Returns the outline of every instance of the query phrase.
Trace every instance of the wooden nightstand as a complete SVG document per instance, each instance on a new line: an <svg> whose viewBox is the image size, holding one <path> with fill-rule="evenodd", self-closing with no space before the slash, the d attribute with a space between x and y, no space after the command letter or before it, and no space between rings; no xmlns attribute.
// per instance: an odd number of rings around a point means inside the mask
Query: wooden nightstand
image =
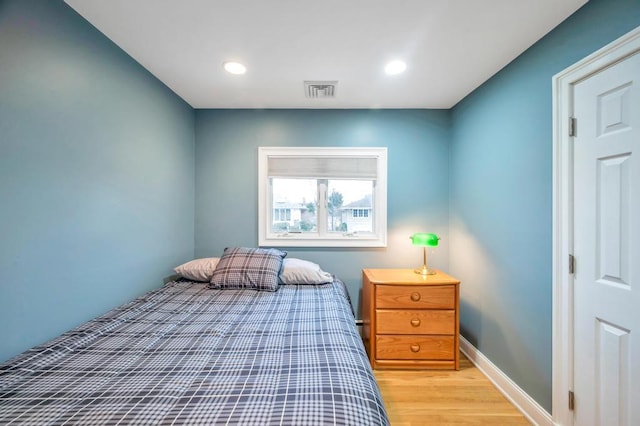
<svg viewBox="0 0 640 426"><path fill-rule="evenodd" d="M422 276L409 269L363 269L363 295L362 299L363 333L364 342L372 367L381 369L459 369L459 280L439 271L434 275Z"/></svg>

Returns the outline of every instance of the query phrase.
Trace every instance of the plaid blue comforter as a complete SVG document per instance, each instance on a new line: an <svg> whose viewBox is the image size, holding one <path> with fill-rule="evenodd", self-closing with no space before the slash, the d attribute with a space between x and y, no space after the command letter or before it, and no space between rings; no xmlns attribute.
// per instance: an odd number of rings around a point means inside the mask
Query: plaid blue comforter
<svg viewBox="0 0 640 426"><path fill-rule="evenodd" d="M148 424L355 425L387 425L388 421L381 397L354 322L347 294L341 282L337 280L333 284L316 286L283 285L277 292L259 292L251 290L211 290L205 284L182 281L172 282L23 354L0 366L0 424L76 424L85 425Z"/></svg>

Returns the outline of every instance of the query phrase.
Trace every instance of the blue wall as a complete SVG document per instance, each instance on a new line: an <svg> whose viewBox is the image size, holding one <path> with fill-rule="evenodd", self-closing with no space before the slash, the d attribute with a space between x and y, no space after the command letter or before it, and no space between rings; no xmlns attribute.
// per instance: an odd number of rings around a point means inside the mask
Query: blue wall
<svg viewBox="0 0 640 426"><path fill-rule="evenodd" d="M452 119L451 169L450 272L462 280L461 328L464 336L547 410L551 411L552 355L552 76L634 28L640 24L640 2L636 0L592 0L581 9L454 108Z"/></svg>
<svg viewBox="0 0 640 426"><path fill-rule="evenodd" d="M340 276L349 287L354 307L358 308L362 267L418 267L422 261L422 252L411 245L409 236L415 232L426 231L439 233L443 242L430 258L430 264L435 268L448 269L448 199L449 195L448 166L450 127L449 111L432 110L197 110L196 115L196 257L220 255L225 247L237 245L257 246L258 146L388 146L388 247L383 249L288 249L290 257L300 257L317 262L324 268Z"/></svg>
<svg viewBox="0 0 640 426"><path fill-rule="evenodd" d="M174 265L193 257L194 195L194 112L190 107L61 1L0 1L0 225L0 362L160 285Z"/></svg>

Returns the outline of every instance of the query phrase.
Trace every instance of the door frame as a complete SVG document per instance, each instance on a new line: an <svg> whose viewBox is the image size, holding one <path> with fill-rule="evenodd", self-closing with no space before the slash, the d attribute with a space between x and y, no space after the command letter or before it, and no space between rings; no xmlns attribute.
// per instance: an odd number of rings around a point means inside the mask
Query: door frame
<svg viewBox="0 0 640 426"><path fill-rule="evenodd" d="M554 425L573 425L573 415L569 408L569 391L573 389L573 287L574 283L573 276L569 271L569 255L573 253L573 137L569 136L569 122L574 113L573 102L573 88L576 83L640 51L640 27L637 28L552 77L553 115L553 220L552 259L553 316L552 345L553 349L552 368L552 414Z"/></svg>

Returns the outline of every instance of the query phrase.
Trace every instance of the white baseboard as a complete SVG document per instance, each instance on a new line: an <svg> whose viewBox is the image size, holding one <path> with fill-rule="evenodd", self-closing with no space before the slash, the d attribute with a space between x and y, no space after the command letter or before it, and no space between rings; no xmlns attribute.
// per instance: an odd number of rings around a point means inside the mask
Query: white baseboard
<svg viewBox="0 0 640 426"><path fill-rule="evenodd" d="M497 388L517 409L521 411L526 418L535 425L542 426L553 426L552 416L525 392L476 348L463 337L460 335L460 349L467 357Z"/></svg>

